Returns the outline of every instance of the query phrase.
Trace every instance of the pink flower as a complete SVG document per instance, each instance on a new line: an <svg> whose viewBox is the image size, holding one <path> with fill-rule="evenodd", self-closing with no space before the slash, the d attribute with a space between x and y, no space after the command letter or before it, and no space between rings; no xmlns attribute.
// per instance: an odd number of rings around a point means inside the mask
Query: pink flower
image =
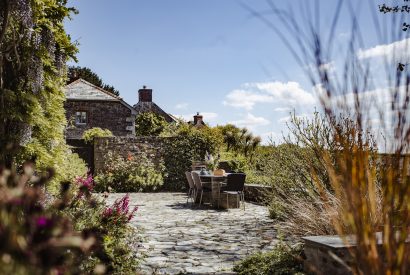
<svg viewBox="0 0 410 275"><path fill-rule="evenodd" d="M118 221L128 222L129 221L135 216L135 212L139 209L135 206L132 210L130 210L129 203L129 196L128 194L121 199L117 199L111 207L107 207L104 211L103 214L104 218L108 219L114 222L115 223Z"/></svg>
<svg viewBox="0 0 410 275"><path fill-rule="evenodd" d="M93 178L91 174L89 174L88 173L87 178L80 177L80 176L76 178L76 183L78 186L80 190L78 194L78 196L80 199L83 195L83 191L87 191L90 192L93 190L94 186L94 182Z"/></svg>
<svg viewBox="0 0 410 275"><path fill-rule="evenodd" d="M40 228L47 227L49 225L50 221L47 217L41 216L36 219L36 225Z"/></svg>

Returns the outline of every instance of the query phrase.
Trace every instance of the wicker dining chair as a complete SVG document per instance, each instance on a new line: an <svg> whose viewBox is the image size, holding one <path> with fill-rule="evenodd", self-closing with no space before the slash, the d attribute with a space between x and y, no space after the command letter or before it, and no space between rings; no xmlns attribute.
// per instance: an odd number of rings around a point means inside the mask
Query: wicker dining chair
<svg viewBox="0 0 410 275"><path fill-rule="evenodd" d="M212 190L203 186L199 173L195 171L192 171L191 173L195 185L196 193L195 198L195 202L197 201L197 197L199 194L200 192L200 198L199 205L201 205L202 201L203 193L212 193Z"/></svg>
<svg viewBox="0 0 410 275"><path fill-rule="evenodd" d="M187 205L189 200L190 198L193 204L196 196L196 190L195 186L191 172L187 172L189 171L185 172L186 177L189 185L189 188L187 196Z"/></svg>

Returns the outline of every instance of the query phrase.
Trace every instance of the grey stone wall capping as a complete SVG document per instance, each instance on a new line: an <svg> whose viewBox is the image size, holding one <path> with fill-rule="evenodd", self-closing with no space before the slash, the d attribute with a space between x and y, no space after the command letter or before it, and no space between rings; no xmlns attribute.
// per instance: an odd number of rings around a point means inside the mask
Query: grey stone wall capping
<svg viewBox="0 0 410 275"><path fill-rule="evenodd" d="M322 236L314 236L302 237L302 238L305 242L306 245L316 247L320 247L334 249L352 247L354 247L356 243L353 237L354 236L348 236L347 235L345 239L337 235L326 235Z"/></svg>
<svg viewBox="0 0 410 275"><path fill-rule="evenodd" d="M305 244L310 246L317 247L321 247L331 249L336 249L354 247L356 246L356 240L355 236L351 235L346 236L342 237L338 235L327 235L323 236L309 236L301 238L305 241ZM382 245L383 239L383 237L382 232L377 232L376 235L378 245ZM410 237L408 237L406 241L406 243L410 243Z"/></svg>

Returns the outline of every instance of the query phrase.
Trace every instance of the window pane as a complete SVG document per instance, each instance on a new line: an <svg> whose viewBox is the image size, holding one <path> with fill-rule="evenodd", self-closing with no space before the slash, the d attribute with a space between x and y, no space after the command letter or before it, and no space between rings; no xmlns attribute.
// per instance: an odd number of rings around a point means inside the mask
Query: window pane
<svg viewBox="0 0 410 275"><path fill-rule="evenodd" d="M87 113L85 112L76 112L75 119L76 124L86 124L87 120Z"/></svg>

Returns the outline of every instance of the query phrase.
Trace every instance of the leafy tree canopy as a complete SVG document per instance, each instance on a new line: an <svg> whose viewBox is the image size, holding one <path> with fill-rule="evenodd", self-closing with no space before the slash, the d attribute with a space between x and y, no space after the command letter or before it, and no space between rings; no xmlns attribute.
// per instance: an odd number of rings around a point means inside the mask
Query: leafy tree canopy
<svg viewBox="0 0 410 275"><path fill-rule="evenodd" d="M242 154L246 157L251 157L261 142L261 138L257 136L253 136L253 135L248 129L244 128L239 128L232 124L228 124L223 126L217 126L216 128L221 132L227 151L231 151L237 154Z"/></svg>
<svg viewBox="0 0 410 275"><path fill-rule="evenodd" d="M89 68L85 67L75 66L69 66L68 71L68 83L70 83L80 78L81 78L113 94L118 96L119 95L119 91L112 86L107 84L103 83L102 79L94 72Z"/></svg>
<svg viewBox="0 0 410 275"><path fill-rule="evenodd" d="M168 124L163 117L151 112L145 112L138 115L135 122L136 131L136 135L139 136L159 136L167 125Z"/></svg>

